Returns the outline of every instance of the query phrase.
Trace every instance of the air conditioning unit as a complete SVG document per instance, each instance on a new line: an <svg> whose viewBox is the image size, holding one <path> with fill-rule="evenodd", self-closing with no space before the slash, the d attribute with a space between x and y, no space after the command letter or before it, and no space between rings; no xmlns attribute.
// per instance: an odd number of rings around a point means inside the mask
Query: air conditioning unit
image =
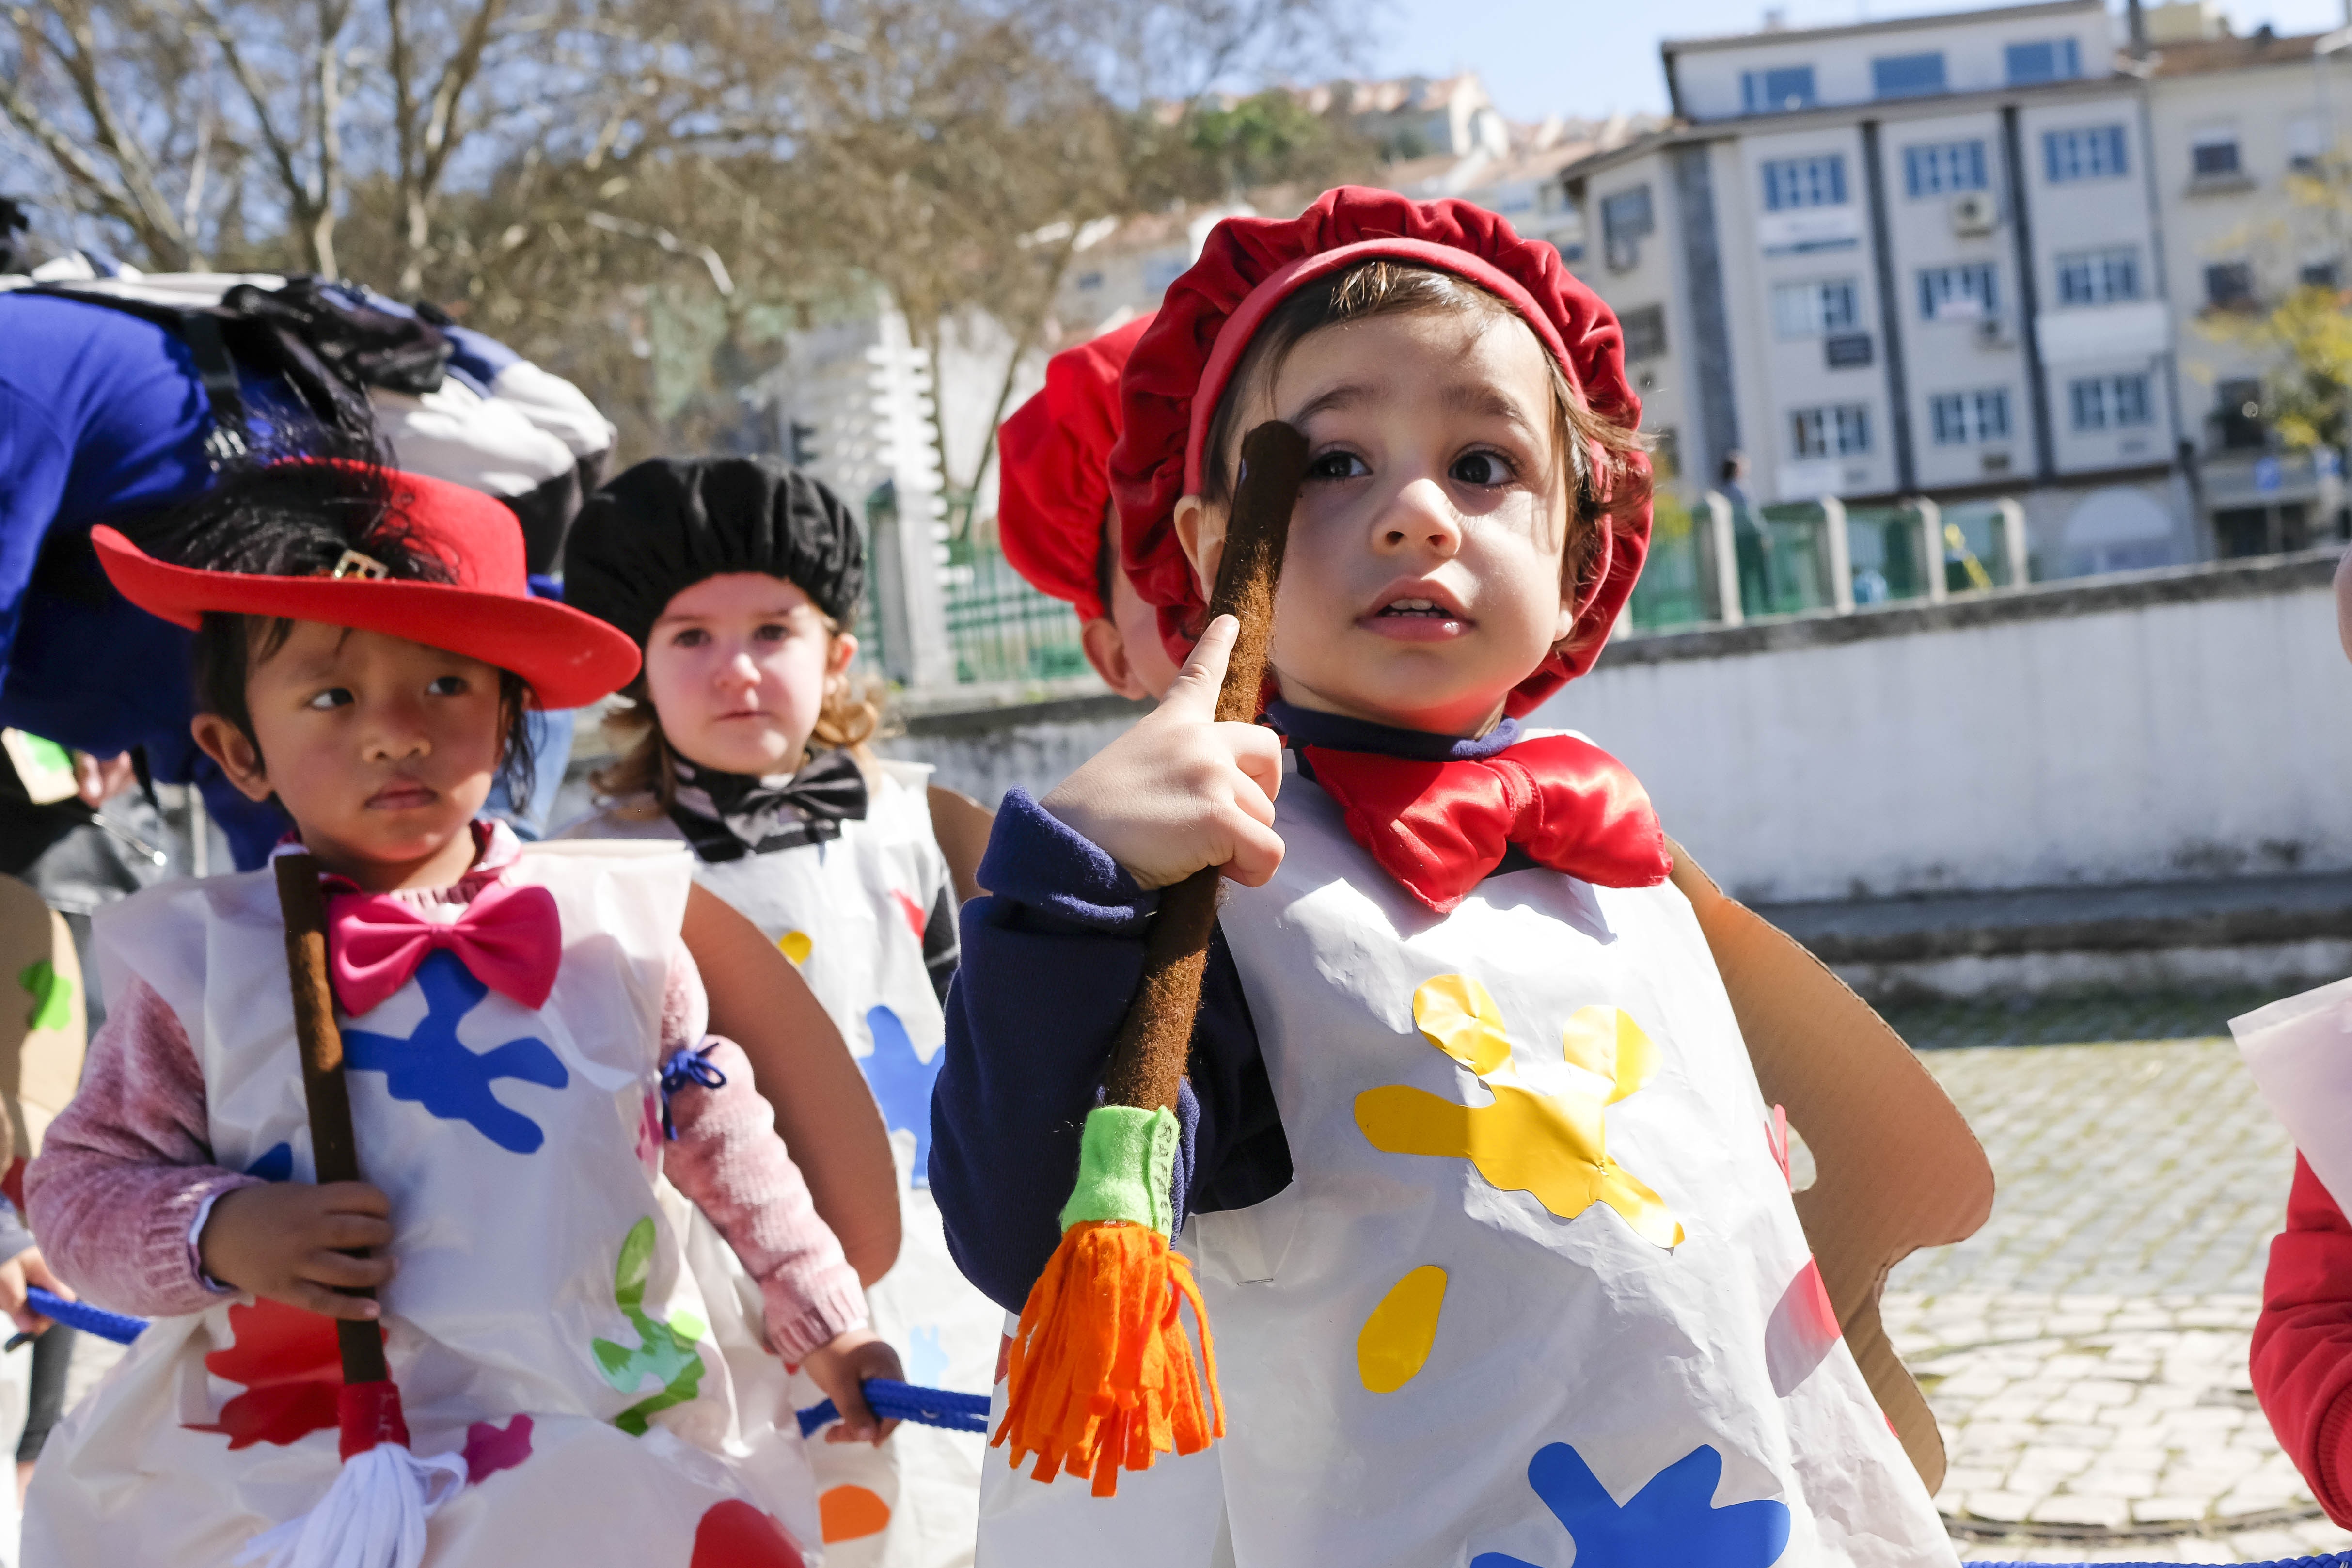
<svg viewBox="0 0 2352 1568"><path fill-rule="evenodd" d="M1975 339L1980 347L1999 349L2012 346L2013 341L2006 318L1990 314L1975 322Z"/></svg>
<svg viewBox="0 0 2352 1568"><path fill-rule="evenodd" d="M1990 234L1999 226L1998 202L1988 190L1961 193L1953 198L1950 208L1952 228L1958 236L1977 236Z"/></svg>

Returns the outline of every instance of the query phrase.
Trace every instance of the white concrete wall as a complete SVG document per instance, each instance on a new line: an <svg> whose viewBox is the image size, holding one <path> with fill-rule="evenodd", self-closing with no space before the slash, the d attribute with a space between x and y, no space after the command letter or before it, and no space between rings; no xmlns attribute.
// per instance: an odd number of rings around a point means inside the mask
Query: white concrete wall
<svg viewBox="0 0 2352 1568"><path fill-rule="evenodd" d="M1759 900L2352 868L2352 671L2338 650L2331 595L2316 585L2274 595L2154 605L1722 658L1603 666L1538 710L1532 722L1580 729L1622 758L1650 788L1668 831L1737 896Z"/></svg>

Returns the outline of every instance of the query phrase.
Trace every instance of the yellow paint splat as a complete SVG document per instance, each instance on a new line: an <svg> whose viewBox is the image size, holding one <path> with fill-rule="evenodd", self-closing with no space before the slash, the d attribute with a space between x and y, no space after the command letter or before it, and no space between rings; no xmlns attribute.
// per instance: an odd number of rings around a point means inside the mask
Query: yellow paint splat
<svg viewBox="0 0 2352 1568"><path fill-rule="evenodd" d="M1369 1142L1382 1152L1442 1158L1467 1158L1488 1182L1503 1191L1528 1191L1560 1219L1573 1219L1597 1202L1616 1211L1637 1234L1661 1247L1679 1245L1685 1231L1657 1194L1607 1155L1603 1109L1636 1092L1656 1073L1658 1050L1629 1016L1612 1006L1580 1008L1563 1031L1563 1057L1578 1072L1579 1084L1559 1094L1537 1093L1517 1080L1494 1001L1477 981L1449 974L1427 982L1414 993L1414 1022L1433 1047L1476 1073L1494 1096L1491 1105L1465 1106L1410 1086L1390 1085L1366 1091L1355 1100L1355 1119Z"/></svg>
<svg viewBox="0 0 2352 1568"><path fill-rule="evenodd" d="M1408 1273L1393 1286L1368 1317L1358 1339L1357 1354L1360 1379L1368 1391L1378 1394L1394 1392L1421 1371L1433 1347L1448 1277L1444 1268L1428 1264Z"/></svg>
<svg viewBox="0 0 2352 1568"><path fill-rule="evenodd" d="M784 955L797 966L804 963L813 949L812 939L803 931L794 930L787 931L777 940L776 945Z"/></svg>

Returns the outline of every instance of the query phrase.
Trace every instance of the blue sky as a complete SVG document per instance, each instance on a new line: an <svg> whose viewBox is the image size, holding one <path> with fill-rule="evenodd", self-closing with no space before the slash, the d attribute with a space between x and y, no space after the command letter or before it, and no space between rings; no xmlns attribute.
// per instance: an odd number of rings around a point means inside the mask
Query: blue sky
<svg viewBox="0 0 2352 1568"><path fill-rule="evenodd" d="M1550 113L1595 116L1616 110L1664 112L1666 102L1655 45L1661 36L1704 36L1748 30L1760 23L1762 0L1379 0L1370 63L1377 74L1447 74L1459 68L1477 70L1507 116L1533 121ZM2267 20L2284 34L2323 30L2343 24L2346 0L2230 0L2226 6L2239 33L2249 33ZM1785 0L1792 26L1967 9L1965 0Z"/></svg>

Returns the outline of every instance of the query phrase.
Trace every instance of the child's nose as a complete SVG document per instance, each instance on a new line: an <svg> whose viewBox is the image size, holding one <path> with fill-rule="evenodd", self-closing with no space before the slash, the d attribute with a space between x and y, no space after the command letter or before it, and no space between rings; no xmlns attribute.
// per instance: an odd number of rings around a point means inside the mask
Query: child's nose
<svg viewBox="0 0 2352 1568"><path fill-rule="evenodd" d="M1450 554L1459 550L1462 538L1460 520L1441 485L1430 479L1414 479L1402 488L1381 522L1381 543L1390 549L1425 548Z"/></svg>

